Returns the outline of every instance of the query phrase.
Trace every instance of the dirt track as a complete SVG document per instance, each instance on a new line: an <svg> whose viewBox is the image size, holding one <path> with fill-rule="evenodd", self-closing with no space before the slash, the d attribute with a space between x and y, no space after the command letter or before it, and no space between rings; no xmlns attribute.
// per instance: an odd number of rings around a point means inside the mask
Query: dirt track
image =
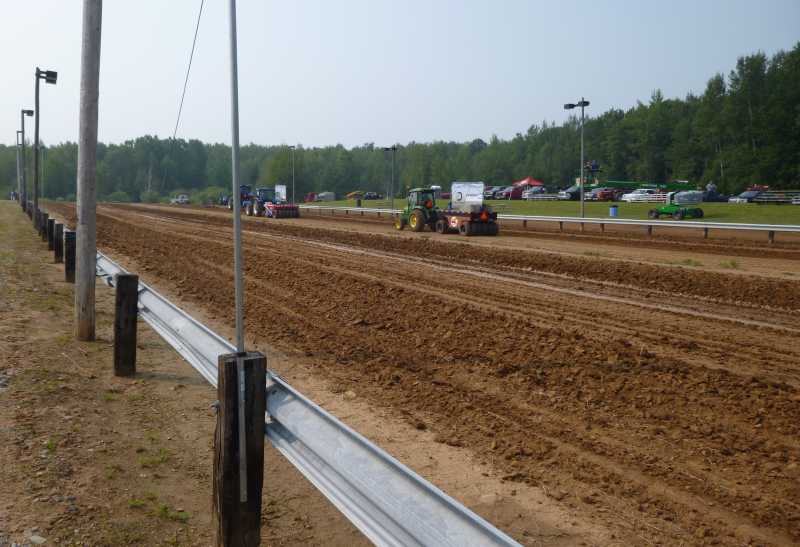
<svg viewBox="0 0 800 547"><path fill-rule="evenodd" d="M244 223L247 319L251 335L285 351L314 360L320 373L347 389L351 386L375 405L399 411L415 427L432 431L438 442L467 449L499 479L544 492L551 504L568 508L581 521L604 531L594 537L604 544L790 544L800 542L800 279L792 278L800 269L791 250L776 258L787 275L777 277L510 248L445 238L357 232L309 222L250 220ZM153 207L102 207L98 219L99 246L138 264L145 279L157 280L219 320L232 322L230 218L222 212ZM516 535L521 542L547 544L549 540ZM68 216L73 212L64 205L52 208ZM535 521L537 507L523 507Z"/></svg>

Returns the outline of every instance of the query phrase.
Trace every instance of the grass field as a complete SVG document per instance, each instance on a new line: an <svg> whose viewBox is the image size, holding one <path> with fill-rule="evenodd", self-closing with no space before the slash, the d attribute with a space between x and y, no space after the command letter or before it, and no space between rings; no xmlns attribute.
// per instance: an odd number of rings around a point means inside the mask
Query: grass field
<svg viewBox="0 0 800 547"><path fill-rule="evenodd" d="M703 221L741 223L785 224L800 225L800 206L792 205L769 205L714 203L704 203L700 205L704 212ZM543 202L515 200L511 201L499 200L487 201L498 213L529 215L564 216L580 216L580 203L573 201L557 201ZM619 218L632 219L646 219L648 210L656 206L656 204L641 203L615 203L619 208ZM609 218L609 202L586 202L586 216L594 218ZM389 200L369 200L362 202L362 206L368 208L389 208ZM328 206L355 207L355 200L339 200L319 204ZM403 200L395 199L395 207L400 208L403 204ZM447 207L447 200L439 200L438 206Z"/></svg>

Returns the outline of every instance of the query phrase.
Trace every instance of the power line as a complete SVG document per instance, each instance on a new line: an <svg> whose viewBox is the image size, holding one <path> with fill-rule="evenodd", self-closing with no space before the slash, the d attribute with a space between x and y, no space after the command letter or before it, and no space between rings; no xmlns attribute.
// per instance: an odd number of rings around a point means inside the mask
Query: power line
<svg viewBox="0 0 800 547"><path fill-rule="evenodd" d="M194 36L184 83L180 103L173 135L173 141L177 133L187 88L194 53L199 29L200 22L204 5L204 0L201 0L196 25Z"/></svg>

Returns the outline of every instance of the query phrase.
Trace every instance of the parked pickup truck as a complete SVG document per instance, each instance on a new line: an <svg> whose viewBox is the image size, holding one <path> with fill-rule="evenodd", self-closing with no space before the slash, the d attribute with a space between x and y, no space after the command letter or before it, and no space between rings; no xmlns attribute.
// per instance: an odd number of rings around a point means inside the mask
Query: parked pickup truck
<svg viewBox="0 0 800 547"><path fill-rule="evenodd" d="M189 196L185 194L181 194L171 199L170 202L172 204L184 205L190 203Z"/></svg>

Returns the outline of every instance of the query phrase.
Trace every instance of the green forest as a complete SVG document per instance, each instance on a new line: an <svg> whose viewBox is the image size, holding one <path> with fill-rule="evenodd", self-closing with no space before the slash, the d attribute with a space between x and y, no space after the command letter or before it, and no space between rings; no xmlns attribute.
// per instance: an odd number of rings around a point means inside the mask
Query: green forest
<svg viewBox="0 0 800 547"><path fill-rule="evenodd" d="M739 59L728 75L717 74L710 78L702 95L689 94L683 99L667 99L656 89L647 102L639 102L628 110L613 109L587 119L585 126L586 158L601 163L600 179L658 182L688 180L699 185L714 180L722 193L738 193L751 184L764 184L777 189L800 188L800 42L790 51L781 51L770 57L760 52ZM578 175L580 142L579 119L573 116L561 125L546 121L536 123L507 141L493 136L488 142L478 138L470 142L443 142L397 144L395 169L398 193L409 187L437 184L447 187L453 180L481 180L491 185L505 185L529 175L544 181L550 189L567 187ZM230 147L225 144L144 136L119 144L100 144L98 151L98 195L101 200L155 202L178 192L189 192L196 200L213 199L231 186ZM340 195L353 190L386 192L391 170L391 153L370 143L348 149L341 145L309 148L298 146L294 153L297 199L310 191L333 191ZM286 146L248 145L241 148L242 183L257 185L292 184L292 151ZM42 155L43 195L48 198L75 199L77 143L68 142L45 147ZM6 194L16 186L16 146L0 146L0 189ZM28 147L28 181L32 181L32 147Z"/></svg>

